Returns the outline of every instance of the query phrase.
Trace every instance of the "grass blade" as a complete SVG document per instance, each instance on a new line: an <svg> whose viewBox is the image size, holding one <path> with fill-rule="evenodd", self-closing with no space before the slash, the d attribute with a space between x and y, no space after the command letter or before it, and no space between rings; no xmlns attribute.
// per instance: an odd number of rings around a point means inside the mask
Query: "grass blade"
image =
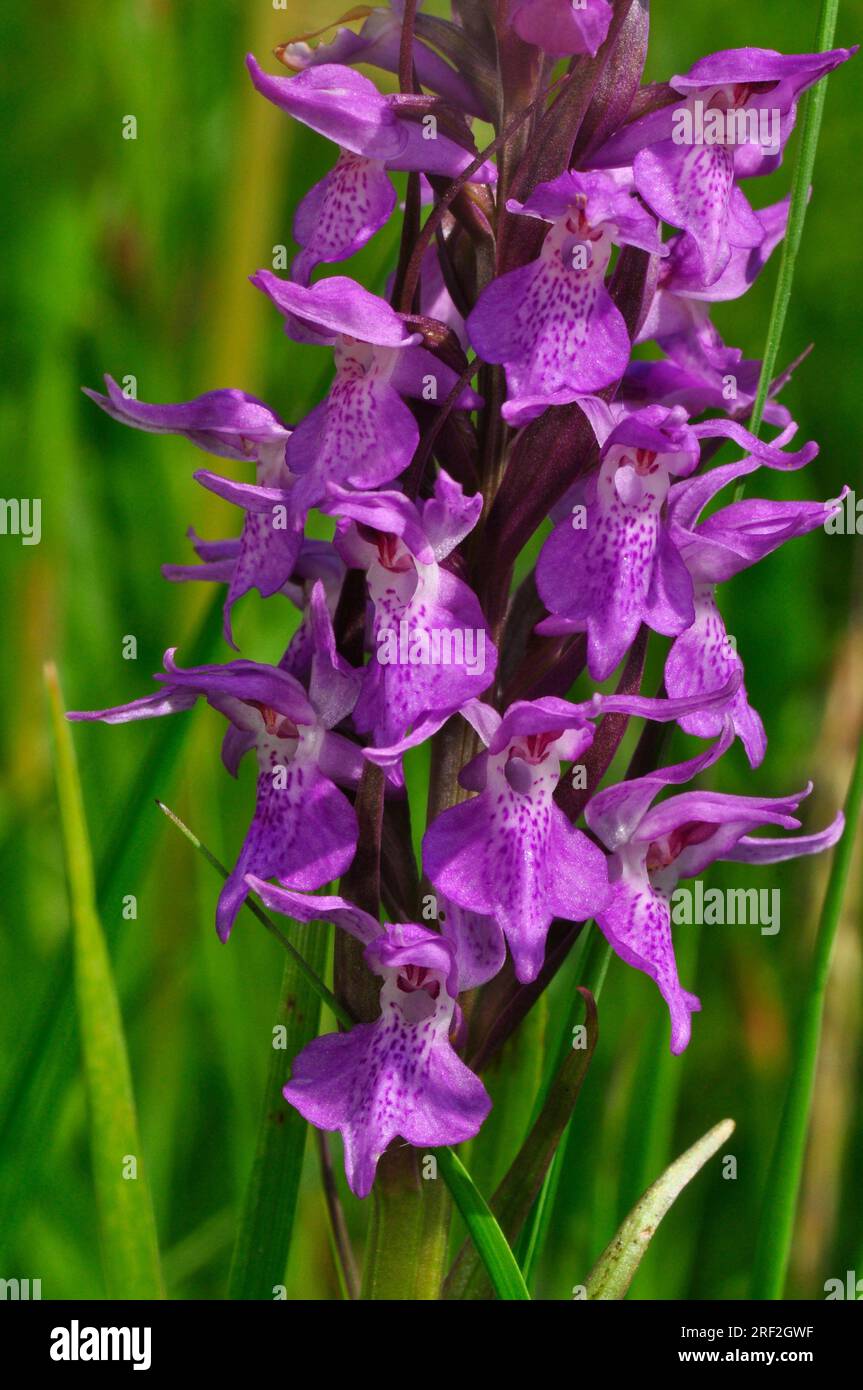
<svg viewBox="0 0 863 1390"><path fill-rule="evenodd" d="M276 1027L285 1029L284 1035L274 1036L255 1155L234 1250L227 1297L238 1300L273 1299L276 1285L283 1283L293 1231L308 1125L301 1115L286 1103L281 1091L289 1076L291 1061L319 1032L321 998L292 955L286 955ZM300 949L313 972L325 971L329 942L329 929L323 924L297 925L296 934Z"/></svg>
<svg viewBox="0 0 863 1390"><path fill-rule="evenodd" d="M575 1048L567 1037L565 1054L555 1074L538 1116L508 1171L492 1197L491 1209L505 1236L511 1243L516 1241L539 1193L568 1125L591 1061L598 1037L598 1025L595 1001L588 991L581 989L586 1019L586 1039L584 1048ZM472 1246L467 1242L460 1252L447 1282L446 1297L460 1299L483 1299L489 1296L488 1284Z"/></svg>
<svg viewBox="0 0 863 1390"><path fill-rule="evenodd" d="M734 1132L734 1122L729 1119L719 1123L676 1160L648 1190L636 1204L598 1260L586 1282L586 1295L589 1300L622 1300L658 1226L683 1189Z"/></svg>
<svg viewBox="0 0 863 1390"><path fill-rule="evenodd" d="M792 293L796 262L801 245L826 95L828 80L826 76L803 96L797 153L794 165L787 232L782 245L778 274L768 327L758 391L749 426L755 434L759 432L772 380L775 374L780 346ZM833 47L840 0L823 0L813 52L827 51Z"/></svg>
<svg viewBox="0 0 863 1390"><path fill-rule="evenodd" d="M434 1150L440 1170L476 1246L498 1298L502 1300L530 1300L530 1295L514 1255L496 1219L461 1161L452 1149L445 1148Z"/></svg>
<svg viewBox="0 0 863 1390"><path fill-rule="evenodd" d="M56 748L58 791L73 927L76 1000L89 1105L92 1158L107 1290L110 1297L125 1299L155 1299L163 1297L162 1283L152 1202L142 1159L130 1070L120 1010L107 949L95 903L95 887L90 846L70 729L66 722L56 669L49 665L46 676Z"/></svg>
<svg viewBox="0 0 863 1390"><path fill-rule="evenodd" d="M12 1224L14 1208L33 1178L34 1169L44 1151L42 1138L58 1093L70 1072L75 1021L72 983L73 961L72 943L63 943L38 1006L33 1012L31 1025L20 1041L19 1055L0 1098L0 1128L8 1138L7 1155L15 1154L15 1161L4 1161L0 1178L0 1224L7 1232ZM165 786L176 766L190 727L189 720L166 719L116 818L117 830L112 843L102 856L96 875L96 897L98 909L107 923L106 934L111 941L112 927L118 920L115 906L132 873L130 867L146 836L144 812L159 785ZM219 593L215 594L190 645L190 665L205 663L221 641L222 608Z"/></svg>
<svg viewBox="0 0 863 1390"><path fill-rule="evenodd" d="M793 1236L794 1221L804 1162L821 1032L825 997L833 951L852 860L863 801L863 742L860 744L845 805L846 829L834 852L834 857L818 928L811 977L799 1025L798 1044L767 1183L766 1194L754 1261L752 1297L763 1300L776 1300L783 1296Z"/></svg>

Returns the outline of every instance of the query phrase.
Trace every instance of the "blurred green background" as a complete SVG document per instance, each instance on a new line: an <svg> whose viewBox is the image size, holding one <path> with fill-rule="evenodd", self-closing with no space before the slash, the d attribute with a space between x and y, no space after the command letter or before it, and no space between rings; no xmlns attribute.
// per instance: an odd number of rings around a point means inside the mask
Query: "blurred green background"
<svg viewBox="0 0 863 1390"><path fill-rule="evenodd" d="M191 480L203 457L184 442L129 432L100 415L78 388L133 374L142 400L179 401L221 385L251 390L294 421L313 405L330 368L326 351L289 344L271 307L245 278L290 240L293 206L331 161L331 147L254 95L242 63L248 49L265 62L274 43L337 18L346 3L232 3L228 0L82 0L39 7L10 0L1 13L8 134L3 146L3 313L7 351L0 390L3 496L42 498L41 545L0 537L3 705L0 810L0 1277L42 1278L44 1298L102 1297L83 1091L68 968L69 918L41 672L44 659L57 659L69 708L97 708L145 693L168 645L212 659L225 659L209 586L165 584L160 563L189 561L188 524L209 538L237 533L238 515ZM207 709L151 725L75 729L104 916L115 963L170 1296L223 1297L237 1209L250 1166L281 972L281 950L249 916L222 949L213 930L214 876L154 808L155 794L170 802L222 859L231 861L245 832L254 791L251 766L235 786L219 764L220 717ZM737 1180L724 1180L716 1160L682 1197L651 1247L631 1297L745 1297L764 1177L782 1099L827 865L805 861L733 877L734 886L782 887L782 931L772 938L744 926L678 929L682 979L704 1002L687 1055L670 1058L666 1012L652 984L614 961L601 1004L601 1044L577 1109L539 1294L563 1299L584 1276L633 1199L673 1156L726 1114L736 1119ZM771 741L767 761L753 774L735 748L716 778L724 790L779 795L816 780L805 827L820 827L843 798L861 712L861 541L818 533L793 544L730 585L722 601ZM805 437L820 440L821 456L805 473L763 480L776 496L834 497L845 481L860 494L860 60L831 78L814 188L782 358L816 347L784 396ZM795 1247L791 1294L821 1298L825 1279L863 1270L860 894L859 873L849 896L828 1003L813 1130ZM755 6L656 0L649 77L681 72L706 51L746 44L809 51L818 6L767 0ZM500 1073L521 1078L471 1159L485 1186L506 1166L520 1105L531 1105L544 1055L553 1054L572 1000L573 972L565 972ZM319 1185L316 1146L309 1144L287 1296L338 1298ZM295 618L287 603L247 597L234 614L243 655L276 659ZM728 341L760 357L776 261L744 302L722 306L716 317ZM394 229L375 238L348 271L379 292L394 257ZM863 34L863 3L845 0L837 41L848 46ZM789 169L748 190L757 206L783 195ZM368 1207L349 1201L348 1220L360 1240ZM137 897L137 920L122 920L122 898ZM123 659L125 636L137 637L138 660ZM137 140L121 138L126 116L137 117Z"/></svg>

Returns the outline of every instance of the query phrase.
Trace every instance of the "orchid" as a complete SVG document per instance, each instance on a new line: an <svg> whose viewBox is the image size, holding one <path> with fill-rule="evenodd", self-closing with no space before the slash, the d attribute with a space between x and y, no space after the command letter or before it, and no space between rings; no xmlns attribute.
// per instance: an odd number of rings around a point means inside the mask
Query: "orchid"
<svg viewBox="0 0 863 1390"><path fill-rule="evenodd" d="M604 284L613 245L628 245L659 254L663 253L655 221L626 187L609 174L568 172L552 182L540 184L523 204L509 199L508 211L551 223L538 259L496 278L482 293L466 324L474 350L486 361L505 364L509 395L501 414L513 425L526 424L549 405L564 404L604 387L622 376L630 355L630 342L624 320Z"/></svg>
<svg viewBox="0 0 863 1390"><path fill-rule="evenodd" d="M694 791L674 796L654 807L652 802L667 786L684 784L711 765L728 747L734 731L729 720L716 744L707 754L601 791L587 804L586 822L612 853L610 873L614 889L609 903L597 913L597 922L618 956L655 980L671 1013L671 1051L679 1055L689 1043L692 1012L700 1010L700 1001L679 984L671 937L670 896L680 879L700 874L717 859L763 865L821 852L837 842L845 824L841 811L827 828L810 835L773 839L750 835L751 831L769 825L796 830L801 824L792 814L812 788L786 798L763 798Z"/></svg>
<svg viewBox="0 0 863 1390"><path fill-rule="evenodd" d="M244 903L289 948L283 1006L295 1045L265 1112L340 1135L349 1192L378 1203L367 1241L371 1288L391 1257L393 1297L410 1258L394 1252L390 1199L429 1236L429 1297L441 1296L448 1229L424 1190L443 1166L458 1201L453 1155L426 1153L488 1136L483 1123L509 1082L510 1039L560 970L559 999L580 987L595 1047L596 999L612 952L655 981L671 1015L671 1053L684 1052L699 999L679 981L670 903L677 884L718 862L766 865L831 849L844 830L841 812L824 829L774 840L756 832L804 830L795 813L810 789L784 798L690 787L701 774L753 776L778 728L776 710L751 706L741 657L726 629L716 589L792 540L824 528L845 501L776 500L778 474L790 490L819 452L779 399L792 368L776 376L778 333L772 330L762 362L727 344L710 315L748 294L788 231L782 271L798 245L809 180L755 212L739 182L779 170L802 94L852 57L850 48L792 57L756 47L715 52L667 82L642 85L649 21L643 0L511 0L495 6L455 0L448 18L397 2L348 14L330 42L288 41L276 51L289 76L246 59L256 94L336 147L335 163L294 208L295 260L287 277L263 265L249 277L283 321L273 379L293 381L291 419L241 391L213 391L181 405L143 404L107 378L107 395L87 392L108 415L141 430L178 434L211 454L254 466L254 477L198 469L193 479L242 513L240 534L210 541L188 531L198 564L165 564L164 579L225 584L224 637L234 647L231 614L241 596L262 615L238 656L181 667L169 648L155 694L69 718L117 724L182 712L203 700L228 720L221 758L232 775L251 752L258 770L254 815L216 903L216 931L225 942ZM516 1160L492 1199L498 1226L477 1199L479 1247L526 1233L520 1252L540 1243L556 1178L539 1194L582 1081L552 1038L531 1068L525 1135L500 1128L485 1176ZM409 174L399 251L369 285L326 269L351 258L395 216L397 173ZM334 1014L342 1031L321 1034L290 993L293 968ZM321 1138L320 1158L337 1257L350 1267L328 1140ZM669 765L657 725L673 741L708 740ZM318 394L299 399L317 361L330 373ZM509 1251L510 1289L531 1271ZM382 91L356 64L396 76ZM329 988L328 927L337 928ZM712 1021L723 1048L729 1021Z"/></svg>
<svg viewBox="0 0 863 1390"><path fill-rule="evenodd" d="M608 677L631 645L642 622L660 634L677 637L690 629L695 621L694 589L665 512L673 477L687 478L698 465L701 438L726 437L752 451L750 457L773 467L801 467L818 452L814 443L786 456L778 445L765 444L731 421L718 419L691 425L682 407L653 406L628 414L610 428L600 423L603 439L598 473L586 481L583 502L577 503L574 514L561 520L545 545L537 567L538 592L554 616L539 624L542 632L587 631L589 667L596 680ZM574 589L571 580L577 571L581 582Z"/></svg>
<svg viewBox="0 0 863 1390"><path fill-rule="evenodd" d="M622 128L594 158L599 167L612 168L631 165L635 187L658 217L689 234L706 284L712 284L724 273L734 250L759 248L764 229L736 180L771 173L781 164L782 152L795 123L798 99L804 91L851 57L855 50L838 49L822 54L784 55L772 50L750 48L720 51L696 62L688 73L670 78L670 95L681 94L685 104L668 104ZM690 129L694 115L700 114L705 129Z"/></svg>
<svg viewBox="0 0 863 1390"><path fill-rule="evenodd" d="M373 1024L357 1024L349 1033L320 1036L299 1055L283 1095L305 1118L320 1128L343 1132L347 1180L358 1197L369 1195L378 1159L397 1135L417 1146L457 1143L476 1135L492 1104L481 1081L463 1063L449 1041L460 983L452 946L440 935L414 923L384 925L343 899L298 893L249 876L248 884L268 906L300 921L331 921L363 943L369 969L384 980L380 995L381 1016Z"/></svg>
<svg viewBox="0 0 863 1390"><path fill-rule="evenodd" d="M362 763L354 744L333 729L350 711L358 693L355 675L337 654L321 583L311 594L314 648L308 693L289 672L243 659L222 665L183 669L177 666L173 650L166 651L159 692L122 705L98 711L70 713L71 719L120 724L189 710L201 697L230 721L221 752L227 770L236 777L241 757L254 749L259 769L254 815L236 863L220 894L216 914L217 932L224 942L247 893L245 876L250 873L282 876L302 888L317 888L337 877L350 864L356 845L357 829L354 811L338 784L355 786Z"/></svg>
<svg viewBox="0 0 863 1390"><path fill-rule="evenodd" d="M338 63L311 67L292 78L268 76L250 54L246 63L257 90L293 117L335 142L340 147L336 166L304 197L295 214L294 235L302 249L292 268L292 277L305 286L318 263L341 261L353 255L388 221L396 202L396 192L387 170L408 170L454 178L466 170L473 159L472 141L465 125L463 145L431 126L424 127L405 97L381 95L370 80ZM490 182L497 176L494 164L486 164L471 176L478 182Z"/></svg>
<svg viewBox="0 0 863 1390"><path fill-rule="evenodd" d="M441 563L476 525L482 497L465 497L461 487L440 470L433 495L420 510L399 493L351 493L331 487L328 509L343 519L336 544L346 566L365 569L372 610L372 659L366 667L354 717L358 730L371 733L377 745L391 744L419 722L427 735L430 723L439 724L486 688L495 670L496 653L478 601L466 584Z"/></svg>
<svg viewBox="0 0 863 1390"><path fill-rule="evenodd" d="M290 482L284 454L292 432L267 405L242 391L214 390L183 404L149 405L125 394L113 379L106 375L107 397L86 388L84 392L114 419L146 432L179 434L204 451L229 459L249 460L256 465L256 486L280 490ZM236 601L255 586L265 598L277 592L288 582L302 545L302 528L292 519L279 525L270 517L248 511L244 519L242 535L233 559L224 611L225 636L232 644L231 613ZM201 484L231 501L243 498L242 486L207 470L200 470L194 475ZM224 559L211 554L209 559Z"/></svg>

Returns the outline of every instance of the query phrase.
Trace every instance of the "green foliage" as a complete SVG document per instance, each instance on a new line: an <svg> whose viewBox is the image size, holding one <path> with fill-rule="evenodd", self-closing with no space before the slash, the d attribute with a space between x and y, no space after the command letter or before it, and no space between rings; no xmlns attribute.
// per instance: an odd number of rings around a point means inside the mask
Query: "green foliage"
<svg viewBox="0 0 863 1390"><path fill-rule="evenodd" d="M177 401L221 385L252 391L294 421L312 405L328 371L326 352L289 344L275 314L245 278L290 239L294 206L330 161L331 149L253 95L241 60L322 21L319 0L281 11L214 0L206 5L78 3L63 13L10 0L0 18L15 136L2 144L5 368L0 388L1 495L42 497L44 533L39 547L0 537L2 729L0 800L0 1274L42 1277L44 1298L103 1297L82 1047L71 986L70 915L54 785L53 746L42 696L42 661L57 658L71 706L96 707L145 693L168 645L188 664L209 610L213 645L197 659L224 658L207 586L165 584L158 566L192 558L183 534L191 522L208 539L237 533L237 512L192 481L204 458L184 442L122 430L79 394L107 372L136 375L142 398ZM97 877L98 909L116 982L170 1297L223 1298L258 1134L286 953L246 911L225 949L212 927L218 879L152 806L164 797L226 863L238 850L254 797L252 768L234 782L217 762L222 721L207 708L148 726L81 727L74 733ZM558 1162L554 1215L533 1269L535 1296L562 1299L605 1247L643 1185L719 1115L734 1115L735 1180L693 1183L678 1199L646 1253L629 1297L746 1297L770 1161L811 980L814 935L828 864L807 859L766 869L716 868L710 883L781 889L782 928L774 937L747 926L705 927L683 979L704 1001L687 1055L668 1059L667 1017L651 983L613 961L599 1003L601 1036ZM860 711L846 635L860 596L860 538L811 534L725 586L721 598L771 741L765 765L751 772L738 748L722 761L722 790L776 796L816 779L804 828L822 826L845 797ZM821 457L803 473L758 479L771 496L835 497L846 482L863 497L859 460L860 344L858 131L863 95L851 68L830 79L805 230L779 352L780 369L814 340L816 348L783 395L805 438L820 441ZM824 1219L813 1168L804 1166L797 1217L810 1235L793 1249L786 1287L790 1297L821 1298L825 1279L860 1266L863 1230L857 1179L863 1156L858 888L851 883L835 946L844 960L823 997L834 1075L846 1078L845 1101L820 1113L818 1160L836 1198ZM682 71L706 51L752 44L805 53L814 47L814 7L772 0L749 6L691 5L654 2L648 79ZM339 1299L313 1146L307 1143L286 1283L288 1298ZM236 607L236 631L244 656L278 658L296 618L290 606L251 595ZM718 327L748 358L762 355L779 258L743 302L717 306ZM577 977L567 968L548 995L545 1077L569 1029ZM375 237L350 270L378 290L394 260L394 235ZM345 1192L335 1140L336 1179L351 1237L362 1246L370 1208ZM747 188L759 207L786 194L795 144L783 170ZM427 766L422 751L411 760L411 803L418 840ZM863 19L859 0L841 6L836 43L858 42ZM138 140L121 138L126 113L138 116ZM123 637L137 637L137 660L122 658ZM695 746L675 733L669 760ZM498 1155L481 1160L497 1181Z"/></svg>

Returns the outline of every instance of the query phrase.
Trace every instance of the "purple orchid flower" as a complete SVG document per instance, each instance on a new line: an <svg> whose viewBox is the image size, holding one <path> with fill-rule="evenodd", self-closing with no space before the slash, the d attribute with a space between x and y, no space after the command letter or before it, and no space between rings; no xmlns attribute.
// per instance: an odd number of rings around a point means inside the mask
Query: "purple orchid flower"
<svg viewBox="0 0 863 1390"><path fill-rule="evenodd" d="M415 923L384 925L342 898L309 895L273 886L251 875L246 883L269 907L298 921L329 921L365 944L365 959L371 970L383 978L380 1017L372 1024L356 1024L349 1032L316 1037L297 1057L283 1095L307 1121L326 1131L342 1131L346 1177L353 1192L361 1198L370 1194L378 1160L393 1139L399 1136L418 1148L460 1143L477 1134L492 1105L481 1081L460 1059L449 1041L461 985L452 945L440 935Z"/></svg>
<svg viewBox="0 0 863 1390"><path fill-rule="evenodd" d="M771 173L780 165L784 146L793 128L799 95L857 52L855 47L808 55L784 55L772 50L748 48L717 52L698 61L687 74L672 77L670 87L683 96L685 103L664 106L622 128L591 160L599 168L631 166L637 190L660 219L689 233L697 247L701 276L708 285L720 277L735 248L756 248L763 234L759 221L735 179Z"/></svg>
<svg viewBox="0 0 863 1390"><path fill-rule="evenodd" d="M510 0L510 22L515 31L525 42L537 46L553 58L586 53L594 57L606 38L613 13L612 6L605 0Z"/></svg>
<svg viewBox="0 0 863 1390"><path fill-rule="evenodd" d="M362 767L361 751L332 729L350 713L356 698L359 677L337 653L322 584L317 584L311 598L314 649L308 694L289 672L247 660L183 669L176 667L173 649L166 652L159 693L102 711L69 713L69 719L116 724L166 715L191 708L201 696L230 721L221 754L229 772L236 776L241 756L254 748L259 766L255 812L235 866L220 893L215 921L220 939L227 940L238 911L246 897L245 874L275 875L303 888L317 888L340 876L348 867L356 849L357 825L353 807L336 783L355 787Z"/></svg>
<svg viewBox="0 0 863 1390"><path fill-rule="evenodd" d="M611 898L605 859L599 848L571 824L554 799L563 760L577 764L594 739L592 719L612 712L666 721L676 720L700 706L700 700L667 701L635 696L596 696L581 705L553 697L513 704L503 716L478 700L461 710L487 746L461 773L461 785L480 794L439 814L422 840L425 872L438 893L467 912L494 919L510 947L517 978L524 983L534 980L542 967L548 930L555 916L578 922L594 916ZM372 761L385 760L376 750L365 750ZM734 689L734 680L726 688L725 699Z"/></svg>
<svg viewBox="0 0 863 1390"><path fill-rule="evenodd" d="M522 425L537 417L547 406L570 403L581 395L600 390L623 375L630 357L630 341L624 320L606 288L604 279L613 244L637 246L659 255L664 254L655 220L619 180L609 173L565 173L551 182L539 184L524 204L509 199L507 207L512 212L551 223L538 259L498 277L484 289L466 323L472 346L485 362L505 365L509 397L501 412L511 425Z"/></svg>
<svg viewBox="0 0 863 1390"><path fill-rule="evenodd" d="M430 727L439 727L450 715L484 691L494 678L497 656L482 610L472 590L442 563L474 527L482 510L482 494L466 497L460 485L440 469L432 496L418 507L405 496L396 492L354 493L330 487L330 501L322 509L342 518L335 544L347 566L366 570L369 594L373 608L372 658L365 668L363 686L353 715L359 732L371 731L376 745L391 745L415 725L425 738Z"/></svg>
<svg viewBox="0 0 863 1390"><path fill-rule="evenodd" d="M840 508L846 494L825 503L748 499L732 503L699 522L700 514L722 488L759 467L757 460L747 459L674 485L669 492L668 519L671 538L694 581L695 622L674 640L665 665L665 687L672 698L692 696L724 686L736 670L742 681L725 711L716 708L700 710L680 720L682 729L703 738L719 736L727 713L753 767L760 766L767 748L762 719L750 705L742 680L743 663L729 638L716 602L715 586L761 560L787 541L823 526Z"/></svg>
<svg viewBox="0 0 863 1390"><path fill-rule="evenodd" d="M280 516L285 510L300 523L310 508L324 502L329 484L347 484L359 490L375 488L392 480L409 465L419 440L418 425L402 396L442 402L457 384L458 375L421 344L421 335L409 332L400 316L387 303L346 277L331 277L307 288L285 280L264 269L251 278L285 316L285 332L296 341L333 346L336 374L328 395L292 432L284 457L292 478L288 489L223 485L215 490L251 509ZM475 409L481 402L473 391L465 387L457 403L458 409Z"/></svg>
<svg viewBox="0 0 863 1390"><path fill-rule="evenodd" d="M537 625L540 633L588 632L588 667L593 678L601 682L611 674L634 640L642 622L663 635L678 637L695 622L693 582L673 540L664 512L672 477L687 477L698 465L701 438L725 437L748 449L757 461L773 467L800 467L818 454L813 443L792 455L781 452L788 430L775 445L765 444L732 420L715 419L692 425L681 407L648 406L614 423L615 412L606 412L608 424L600 432L600 469L582 486L582 498L572 515L560 521L544 546L537 567L537 586L542 600L554 616ZM603 418L595 404L590 415L594 424Z"/></svg>
<svg viewBox="0 0 863 1390"><path fill-rule="evenodd" d="M396 204L396 192L387 171L406 170L457 178L475 158L475 150L459 144L432 124L423 125L412 107L399 95L382 95L368 78L338 63L311 67L291 78L268 75L249 54L246 62L256 89L272 102L340 147L336 165L302 200L295 215L294 236L302 250L292 266L292 278L305 286L318 263L342 261L357 252L388 220ZM471 178L473 182L494 182L497 168L487 161Z"/></svg>
<svg viewBox="0 0 863 1390"><path fill-rule="evenodd" d="M255 462L257 486L282 490L291 482L284 457L292 432L266 404L239 390L216 390L181 404L148 404L127 396L110 376L106 376L107 396L85 388L85 393L112 418L146 432L182 435L199 448L220 457ZM234 603L254 586L266 598L279 591L289 579L298 557L302 539L302 525L287 517L284 524L259 513L247 512L228 581L229 588L224 607L224 628L227 641L232 645L231 616ZM229 496L239 485L203 469L194 475L202 484ZM223 553L211 560L226 558Z"/></svg>
<svg viewBox="0 0 863 1390"><path fill-rule="evenodd" d="M697 244L687 233L680 233L667 243L669 254L659 270L659 280L651 307L636 342L655 341L667 355L665 361L631 361L621 386L621 396L634 408L644 403L681 404L691 416L712 409L745 416L750 411L756 397L761 368L760 360L744 360L740 349L727 346L710 318L710 304L736 299L746 293L785 234L790 199L786 199L755 213L764 233L760 246L752 249L734 248L725 270L711 286L703 283ZM783 427L791 421L787 409L768 399L764 415L767 422Z"/></svg>
<svg viewBox="0 0 863 1390"><path fill-rule="evenodd" d="M285 66L299 72L323 65L365 63L396 75L399 70L403 9L402 0L392 0L390 7L374 7L357 33L341 25L330 43L321 43L314 47L301 40L280 45L275 54ZM413 48L414 69L421 85L442 96L456 109L487 120L490 115L481 97L463 74L457 71L423 40L421 2L417 14ZM449 29L459 32L458 27L436 17L435 32L439 35Z"/></svg>
<svg viewBox="0 0 863 1390"><path fill-rule="evenodd" d="M703 873L709 865L719 860L757 864L770 864L828 849L840 839L845 821L841 811L823 832L789 839L767 839L751 836L749 832L768 824L796 830L801 824L792 814L812 787L793 796L773 799L696 791L685 792L652 807L655 797L669 785L688 782L717 760L735 738L731 721L727 719L721 738L706 754L604 790L592 798L585 810L586 822L611 852L610 875L614 887L610 902L596 914L596 921L616 953L626 962L655 980L671 1014L671 1051L677 1055L687 1048L691 1030L691 1013L700 1010L700 1000L680 986L672 942L670 898L679 880Z"/></svg>

